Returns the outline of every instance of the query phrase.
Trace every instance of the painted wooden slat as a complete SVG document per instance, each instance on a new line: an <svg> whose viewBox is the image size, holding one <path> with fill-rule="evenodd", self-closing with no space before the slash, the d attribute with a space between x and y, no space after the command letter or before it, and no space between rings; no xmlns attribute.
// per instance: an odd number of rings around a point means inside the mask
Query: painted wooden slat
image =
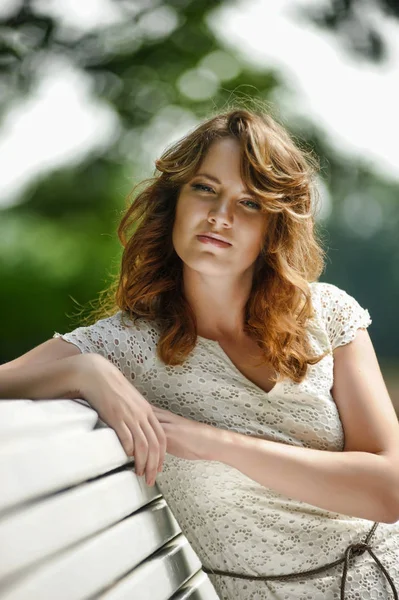
<svg viewBox="0 0 399 600"><path fill-rule="evenodd" d="M82 600L100 592L130 571L181 532L180 527L163 498L157 500L110 528L57 555L0 588L0 600L30 600L34 599L47 600ZM198 564L199 558L190 562Z"/></svg>
<svg viewBox="0 0 399 600"><path fill-rule="evenodd" d="M130 600L134 599L147 600L164 600L169 598L189 579L203 566L185 536L181 534L167 544L152 557L145 561L110 589L96 597L102 600Z"/></svg>
<svg viewBox="0 0 399 600"><path fill-rule="evenodd" d="M147 486L144 477L138 477L130 467L123 471L109 475L89 483L84 483L66 491L30 504L0 518L0 581L61 550L116 523L161 495L157 486Z"/></svg>
<svg viewBox="0 0 399 600"><path fill-rule="evenodd" d="M95 598L141 600L218 600L217 595L208 577L201 569L201 564L157 487L147 486L144 477L135 476L133 459L126 456L115 432L104 423L86 401L65 399L35 401L22 399L0 402L0 583L0 600L64 600L87 600Z"/></svg>
<svg viewBox="0 0 399 600"><path fill-rule="evenodd" d="M202 570L199 571L191 578L172 596L170 600L219 600L219 596L217 594L207 575Z"/></svg>
<svg viewBox="0 0 399 600"><path fill-rule="evenodd" d="M66 434L55 437L44 436L41 440L36 440L26 444L14 445L0 452L0 486L2 490L0 497L0 513L7 509L14 509L20 504L82 482L129 463L133 460L126 455L114 430L107 428L86 432Z"/></svg>
<svg viewBox="0 0 399 600"><path fill-rule="evenodd" d="M73 400L22 400L1 400L0 405L0 451L4 449L5 444L16 444L33 439L40 438L44 435L56 435L65 431L87 431L93 429L98 419L97 413L91 408Z"/></svg>

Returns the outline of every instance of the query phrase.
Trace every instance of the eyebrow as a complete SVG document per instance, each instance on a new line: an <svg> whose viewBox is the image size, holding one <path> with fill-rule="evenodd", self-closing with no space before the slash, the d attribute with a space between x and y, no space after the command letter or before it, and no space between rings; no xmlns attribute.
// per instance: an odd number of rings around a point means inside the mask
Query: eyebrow
<svg viewBox="0 0 399 600"><path fill-rule="evenodd" d="M207 173L198 173L193 177L201 176L205 177L213 181L218 184L221 184L221 181L216 177ZM246 188L241 190L243 191L242 192L250 195L254 195L250 192L250 190Z"/></svg>

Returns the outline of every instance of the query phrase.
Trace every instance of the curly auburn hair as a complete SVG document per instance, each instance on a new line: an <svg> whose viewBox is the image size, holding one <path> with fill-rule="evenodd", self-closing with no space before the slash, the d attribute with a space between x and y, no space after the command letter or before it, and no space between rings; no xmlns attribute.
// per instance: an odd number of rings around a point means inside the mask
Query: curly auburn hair
<svg viewBox="0 0 399 600"><path fill-rule="evenodd" d="M241 145L241 175L249 190L253 192L261 204L261 211L268 213L268 227L261 251L256 261L251 291L245 307L244 332L255 340L262 352L263 359L259 365L270 363L277 374L274 381L287 377L298 383L305 378L309 364L317 364L328 352L315 357L307 339L306 322L314 316L309 283L318 279L324 268L324 252L315 233L314 202L317 192L312 180L318 169L318 161L311 152L300 148L282 125L263 110L235 108L209 118L166 149L156 162L155 177L142 181L146 187L125 210L117 232L124 249L117 279L100 295L99 306L91 316L96 320L121 310L135 322L142 318L157 322L160 333L156 355L167 365L181 365L196 345L197 333L196 318L183 293L183 265L172 244L172 232L180 187L193 177L211 144L220 138L233 137Z"/></svg>

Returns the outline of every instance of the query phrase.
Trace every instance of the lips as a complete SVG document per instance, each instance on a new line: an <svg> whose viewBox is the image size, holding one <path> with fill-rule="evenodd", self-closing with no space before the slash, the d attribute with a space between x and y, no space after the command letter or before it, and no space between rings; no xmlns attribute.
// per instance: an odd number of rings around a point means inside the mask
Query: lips
<svg viewBox="0 0 399 600"><path fill-rule="evenodd" d="M207 243L220 247L230 247L231 245L230 243L204 235L198 235L197 238L200 242Z"/></svg>
<svg viewBox="0 0 399 600"><path fill-rule="evenodd" d="M202 237L204 236L209 238L218 240L226 243L230 245L232 244L226 239L220 235L217 234L212 232L206 232L202 234L198 234Z"/></svg>

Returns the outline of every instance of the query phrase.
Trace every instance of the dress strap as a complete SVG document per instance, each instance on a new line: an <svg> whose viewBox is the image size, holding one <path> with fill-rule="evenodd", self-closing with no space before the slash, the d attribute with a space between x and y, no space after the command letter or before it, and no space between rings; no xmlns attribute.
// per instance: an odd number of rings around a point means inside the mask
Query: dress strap
<svg viewBox="0 0 399 600"><path fill-rule="evenodd" d="M330 569L344 562L341 586L341 600L345 600L345 593L346 579L349 566L349 561L352 556L360 556L367 550L388 581L393 593L394 600L399 600L399 596L393 580L388 572L371 548L369 544L371 538L375 532L379 523L375 522L372 528L369 532L364 542L349 545L346 549L343 557L331 563L311 570L283 575L261 576L252 576L240 573L235 573L226 571L210 569L203 566L202 569L207 575L211 574L234 577L249 580L274 581L278 580L283 581L289 580L308 575L313 575Z"/></svg>

